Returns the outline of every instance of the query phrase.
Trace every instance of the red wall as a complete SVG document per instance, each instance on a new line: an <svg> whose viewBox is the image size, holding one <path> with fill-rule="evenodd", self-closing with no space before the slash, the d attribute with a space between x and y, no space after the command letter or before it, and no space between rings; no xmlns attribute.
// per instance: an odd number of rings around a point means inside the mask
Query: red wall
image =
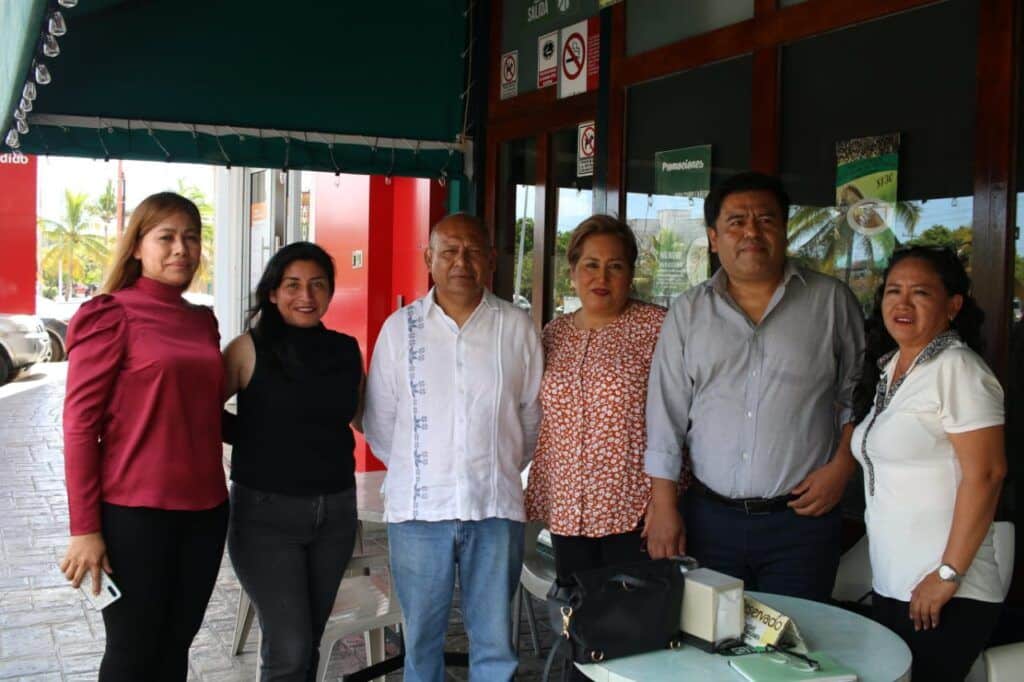
<svg viewBox="0 0 1024 682"><path fill-rule="evenodd" d="M37 178L36 157L16 153L0 153L0 313L14 313L35 314L36 270L36 195Z"/></svg>
<svg viewBox="0 0 1024 682"><path fill-rule="evenodd" d="M389 180L381 176L366 176L318 174L315 187L314 208L316 241L334 257L337 266L335 294L324 320L325 326L351 335L358 340L367 366L382 323L397 307L396 298L400 293L407 303L425 294L429 286L429 272L423 260L423 252L431 226L444 215L447 197L445 188L434 181L410 178L393 178ZM356 433L356 467L358 471L380 470L385 467L372 455L361 436ZM353 253L362 250L362 267L353 267Z"/></svg>

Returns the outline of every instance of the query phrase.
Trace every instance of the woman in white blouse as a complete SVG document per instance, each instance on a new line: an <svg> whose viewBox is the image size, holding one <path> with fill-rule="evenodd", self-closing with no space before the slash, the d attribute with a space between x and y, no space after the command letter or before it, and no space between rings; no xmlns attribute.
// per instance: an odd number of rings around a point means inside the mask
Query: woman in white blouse
<svg viewBox="0 0 1024 682"><path fill-rule="evenodd" d="M989 638L1001 610L1002 594L994 553L992 524L1005 472L1003 389L976 351L983 314L969 293L970 281L955 252L947 249L913 247L895 252L875 301L874 330L869 327L868 356L862 380L861 419L853 435L853 453L864 468L867 525L875 595L872 601L876 619L903 637L914 655L914 680L962 680Z"/></svg>

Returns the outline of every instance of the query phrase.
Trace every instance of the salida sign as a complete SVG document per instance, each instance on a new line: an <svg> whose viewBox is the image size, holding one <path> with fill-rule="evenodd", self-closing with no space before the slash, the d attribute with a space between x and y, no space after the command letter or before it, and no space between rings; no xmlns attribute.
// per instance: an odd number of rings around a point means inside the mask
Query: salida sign
<svg viewBox="0 0 1024 682"><path fill-rule="evenodd" d="M30 164L30 160L29 157L19 152L9 152L0 154L0 165L21 165L26 166Z"/></svg>

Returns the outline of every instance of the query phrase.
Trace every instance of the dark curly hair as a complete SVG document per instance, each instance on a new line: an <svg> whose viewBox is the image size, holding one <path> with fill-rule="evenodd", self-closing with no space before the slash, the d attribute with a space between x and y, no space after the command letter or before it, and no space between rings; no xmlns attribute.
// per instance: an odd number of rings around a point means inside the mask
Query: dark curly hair
<svg viewBox="0 0 1024 682"><path fill-rule="evenodd" d="M985 315L971 294L971 282L960 256L950 247L911 246L899 248L895 250L883 275L881 283L875 293L873 309L865 324L866 345L863 370L854 394L854 416L857 423L863 420L870 410L881 373L877 363L885 354L897 348L897 344L885 328L882 312L882 301L887 280L892 268L904 259L913 258L927 263L939 277L947 294L951 296L958 295L963 296L963 305L950 325L971 349L981 354L983 350L981 330Z"/></svg>

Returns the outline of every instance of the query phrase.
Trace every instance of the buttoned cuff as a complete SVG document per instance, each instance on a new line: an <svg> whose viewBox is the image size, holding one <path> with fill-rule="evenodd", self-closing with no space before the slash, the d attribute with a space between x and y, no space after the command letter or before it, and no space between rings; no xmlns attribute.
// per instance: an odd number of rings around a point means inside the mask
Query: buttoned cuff
<svg viewBox="0 0 1024 682"><path fill-rule="evenodd" d="M664 479L674 481L678 481L680 477L682 462L682 456L678 453L670 453L647 449L645 452L645 473L654 478Z"/></svg>

